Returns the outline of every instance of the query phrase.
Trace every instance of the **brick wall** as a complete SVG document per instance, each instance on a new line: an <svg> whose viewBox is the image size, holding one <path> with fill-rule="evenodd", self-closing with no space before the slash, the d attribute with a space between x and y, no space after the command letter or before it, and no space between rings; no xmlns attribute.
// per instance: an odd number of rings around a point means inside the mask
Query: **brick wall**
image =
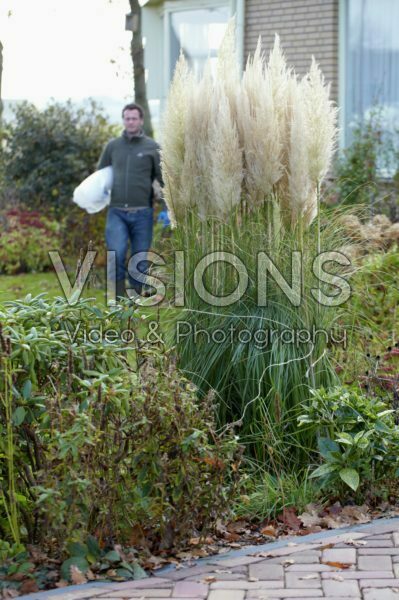
<svg viewBox="0 0 399 600"><path fill-rule="evenodd" d="M338 101L338 6L339 0L245 0L245 25L244 58L254 51L260 34L262 38L262 44L267 54L273 43L275 32L280 35L281 42L288 64L293 67L298 74L302 75L308 70L313 53L324 74L327 82L331 82L331 95L334 100Z"/></svg>

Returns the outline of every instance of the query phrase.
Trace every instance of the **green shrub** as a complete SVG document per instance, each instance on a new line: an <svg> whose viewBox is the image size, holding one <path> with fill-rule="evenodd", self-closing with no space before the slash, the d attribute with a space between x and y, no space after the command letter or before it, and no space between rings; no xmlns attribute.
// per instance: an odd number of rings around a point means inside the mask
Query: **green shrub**
<svg viewBox="0 0 399 600"><path fill-rule="evenodd" d="M19 104L14 108L15 120L7 124L5 131L5 143L1 155L1 159L5 175L5 186L16 189L19 198L31 206L44 206L59 209L66 208L72 196L73 189L94 170L104 144L107 140L115 135L115 127L110 125L98 105L93 101L88 108L77 108L69 101L63 104L52 101L45 109L40 110L30 103L26 102Z"/></svg>
<svg viewBox="0 0 399 600"><path fill-rule="evenodd" d="M376 108L366 120L356 123L352 133L352 140L349 146L338 156L333 170L334 182L331 192L335 202L346 205L363 204L369 206L374 213L378 202L378 210L385 210L387 202L397 204L397 190L384 187L381 181L383 177L397 175L397 162L398 158L397 141L398 133L390 134L383 129L381 110ZM388 206L392 216L397 212L395 206Z"/></svg>
<svg viewBox="0 0 399 600"><path fill-rule="evenodd" d="M101 541L117 540L123 543L139 530L150 548L174 546L191 536L205 531L228 510L234 479L236 440L231 434L216 434L211 399L200 404L197 400L195 388L176 370L172 358L153 344L137 339L137 330L140 320L132 307L102 310L90 300L82 300L71 306L60 297L50 303L42 296L6 303L0 314L1 332L0 371L0 453L4 456L0 468L0 537L32 542L57 541L56 548L63 550L66 540L85 541L89 533ZM125 335L136 338L135 343L118 341L120 331L131 331ZM100 333L116 331L109 340ZM99 331L87 337L94 327Z"/></svg>
<svg viewBox="0 0 399 600"><path fill-rule="evenodd" d="M3 226L0 222L0 273L13 274L24 272L39 272L47 270L52 264L48 254L50 250L59 249L59 224L56 220L47 218L36 211L30 211L17 208L3 211L2 216Z"/></svg>
<svg viewBox="0 0 399 600"><path fill-rule="evenodd" d="M310 476L320 478L321 487L346 494L349 488L360 495L366 491L371 483L397 478L399 474L399 426L395 425L394 415L395 411L376 398L369 397L356 390L337 387L328 391L322 390L314 391L312 400L303 405L304 412L299 418L299 425L312 428L318 433L318 446L322 463Z"/></svg>

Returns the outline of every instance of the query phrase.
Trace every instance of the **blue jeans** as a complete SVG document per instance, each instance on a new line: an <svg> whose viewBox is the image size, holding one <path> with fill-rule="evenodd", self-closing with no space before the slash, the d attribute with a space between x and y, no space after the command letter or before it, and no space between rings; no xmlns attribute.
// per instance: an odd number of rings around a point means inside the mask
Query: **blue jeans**
<svg viewBox="0 0 399 600"><path fill-rule="evenodd" d="M125 265L128 246L128 242L130 241L131 256L138 252L147 252L151 246L153 229L153 208L146 208L135 211L124 211L114 207L109 207L108 210L105 234L107 247L108 251L115 251L116 274L111 267L108 277L116 280L116 287L117 291L123 289L126 275L126 269ZM140 293L144 284L134 278L135 272L147 274L148 266L148 261L143 260L137 266L137 270L128 274L129 284L138 293Z"/></svg>

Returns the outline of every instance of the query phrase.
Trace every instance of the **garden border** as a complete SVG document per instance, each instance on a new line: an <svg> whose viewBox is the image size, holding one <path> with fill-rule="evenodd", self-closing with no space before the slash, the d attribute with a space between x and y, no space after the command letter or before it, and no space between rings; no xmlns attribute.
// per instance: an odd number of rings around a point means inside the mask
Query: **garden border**
<svg viewBox="0 0 399 600"><path fill-rule="evenodd" d="M208 563L214 565L227 559L233 559L254 554L270 552L284 548L289 544L295 543L287 554L294 553L300 550L299 546L311 544L322 545L330 539L350 532L365 533L365 535L376 528L381 532L381 527L386 527L387 532L395 530L395 525L399 525L399 516L397 517L388 517L375 519L368 523L352 525L302 536L289 536L281 540L259 545L250 545L238 550L233 549L225 554L211 556L195 559L195 566L202 566ZM99 593L113 591L118 586L118 582L108 582L96 582L43 591L20 596L18 600L44 600L57 597L61 599L67 600L67 593L80 591L85 592L80 598L88 598L91 590L98 590ZM157 578L162 579L166 575L177 570L175 565L167 565L148 578ZM180 572L185 571L181 568Z"/></svg>

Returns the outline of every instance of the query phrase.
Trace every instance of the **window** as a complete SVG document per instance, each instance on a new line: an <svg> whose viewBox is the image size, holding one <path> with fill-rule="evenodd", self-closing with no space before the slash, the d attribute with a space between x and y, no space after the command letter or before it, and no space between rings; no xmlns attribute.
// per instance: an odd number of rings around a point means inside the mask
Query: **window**
<svg viewBox="0 0 399 600"><path fill-rule="evenodd" d="M381 111L381 119L384 130L392 132L398 127L399 121L399 0L347 0L344 6L345 12L345 33L346 59L345 72L345 117L346 145L351 141L351 129L356 120L361 120L369 115L373 108L379 107Z"/></svg>
<svg viewBox="0 0 399 600"><path fill-rule="evenodd" d="M170 16L170 78L172 78L173 72L180 53L181 48L189 66L197 76L201 74L208 58L210 58L211 66L215 63L217 55L230 15L230 10L228 5L224 6L173 11Z"/></svg>

